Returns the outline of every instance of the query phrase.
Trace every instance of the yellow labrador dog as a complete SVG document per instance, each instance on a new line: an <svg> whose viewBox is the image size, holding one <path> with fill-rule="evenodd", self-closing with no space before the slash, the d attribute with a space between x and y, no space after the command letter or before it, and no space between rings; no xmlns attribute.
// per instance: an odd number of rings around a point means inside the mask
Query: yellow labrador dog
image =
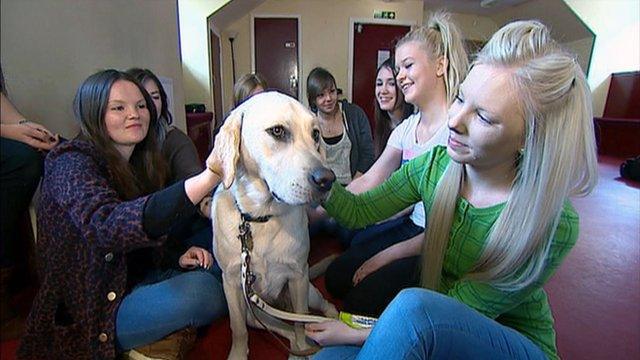
<svg viewBox="0 0 640 360"><path fill-rule="evenodd" d="M287 304L295 313L308 313L309 307L321 311L327 316L336 317L337 311L308 280L309 239L306 205L325 199L335 178L333 172L327 168L320 142L319 124L312 114L293 98L276 92L266 92L254 96L233 111L226 120L216 140L216 146L223 148L224 188L220 187L214 196L212 206L212 217L214 233L213 248L215 257L223 271L223 284L228 305L232 335L232 347L228 359L246 359L248 354L248 336L246 324L261 328L247 306L243 293L241 275L241 242L238 237L243 215L248 222L252 232L251 271L255 276L254 291L269 304L281 308ZM289 339L293 350L310 350L301 325L292 326L255 309L253 313L274 332Z"/></svg>

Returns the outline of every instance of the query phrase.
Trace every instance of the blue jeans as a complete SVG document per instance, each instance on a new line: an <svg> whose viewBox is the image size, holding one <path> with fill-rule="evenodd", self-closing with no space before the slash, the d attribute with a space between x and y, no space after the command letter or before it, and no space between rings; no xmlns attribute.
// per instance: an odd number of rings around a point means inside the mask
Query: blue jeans
<svg viewBox="0 0 640 360"><path fill-rule="evenodd" d="M439 293L423 289L413 288L403 290L392 302L382 315L367 339L363 347L351 346L338 346L325 348L314 356L315 360L336 359L382 359L386 360L403 359L547 359L543 351L526 337L515 330L505 326L479 313L461 302Z"/></svg>
<svg viewBox="0 0 640 360"><path fill-rule="evenodd" d="M123 300L117 312L116 325L116 337L118 348L124 351L154 342L173 332L189 326L197 327L209 324L227 313L227 307L222 285L220 268L214 265L210 271L196 270L185 272L174 270L153 273L141 284L136 287Z"/></svg>

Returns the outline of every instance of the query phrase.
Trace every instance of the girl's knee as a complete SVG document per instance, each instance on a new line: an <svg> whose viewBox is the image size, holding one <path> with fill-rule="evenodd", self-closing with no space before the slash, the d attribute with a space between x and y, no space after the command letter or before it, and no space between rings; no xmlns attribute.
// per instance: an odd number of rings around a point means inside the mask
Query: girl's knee
<svg viewBox="0 0 640 360"><path fill-rule="evenodd" d="M410 288L401 290L388 307L397 309L405 313L409 313L422 312L420 313L428 312L435 307L440 307L440 304L446 296L445 296L433 291L419 288Z"/></svg>
<svg viewBox="0 0 640 360"><path fill-rule="evenodd" d="M408 308L419 308L424 306L424 303L428 301L429 297L429 291L424 289L416 288L408 288L400 291L392 303L396 306L400 306Z"/></svg>
<svg viewBox="0 0 640 360"><path fill-rule="evenodd" d="M190 320L191 325L200 326L208 324L227 313L227 306L222 285L211 273L200 271L195 271L190 274L188 284L189 290L186 292L190 295L184 297L184 301L182 305L183 311Z"/></svg>
<svg viewBox="0 0 640 360"><path fill-rule="evenodd" d="M409 288L401 291L392 302L389 307L397 310L406 316L426 316L433 321L437 322L439 318L447 317L455 313L460 312L463 305L456 300L443 294L430 290L419 288Z"/></svg>

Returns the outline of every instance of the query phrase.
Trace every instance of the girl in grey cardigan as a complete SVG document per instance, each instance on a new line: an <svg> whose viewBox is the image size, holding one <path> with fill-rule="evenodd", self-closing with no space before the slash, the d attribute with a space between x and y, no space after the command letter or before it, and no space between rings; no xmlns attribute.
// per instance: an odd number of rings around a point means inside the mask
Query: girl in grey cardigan
<svg viewBox="0 0 640 360"><path fill-rule="evenodd" d="M373 143L369 121L363 110L355 104L350 104L346 100L338 101L338 96L335 78L325 69L317 67L312 70L307 79L307 96L312 111L317 114L321 127L321 142L326 151L328 165L335 172L337 181L344 185L348 184L354 179L360 176L370 168L375 159ZM337 224L333 219L328 217L321 209L309 210L310 237L322 231L339 238L343 245L348 246L354 232Z"/></svg>
<svg viewBox="0 0 640 360"><path fill-rule="evenodd" d="M318 67L312 70L307 79L307 94L310 107L317 114L321 127L322 142L326 149L329 166L335 173L339 182L346 185L369 169L375 160L373 142L368 118L362 109L354 104L350 104L346 100L338 101L336 82L332 74L325 69Z"/></svg>

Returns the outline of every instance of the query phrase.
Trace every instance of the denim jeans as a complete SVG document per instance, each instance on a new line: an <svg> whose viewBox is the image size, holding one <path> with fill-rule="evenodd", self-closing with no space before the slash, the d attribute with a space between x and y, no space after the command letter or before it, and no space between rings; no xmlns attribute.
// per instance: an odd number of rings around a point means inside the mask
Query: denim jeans
<svg viewBox="0 0 640 360"><path fill-rule="evenodd" d="M439 293L423 289L412 288L403 290L392 302L382 315L367 339L363 347L351 346L341 346L327 347L314 356L314 360L337 359L382 359L386 360L405 359L547 359L542 350L522 334L483 315L464 304L454 299Z"/></svg>
<svg viewBox="0 0 640 360"><path fill-rule="evenodd" d="M154 342L173 332L188 326L200 327L209 324L227 313L227 307L222 285L220 268L215 264L210 271L198 270L183 272L176 270L159 271L150 275L129 294L124 298L117 312L116 325L116 337L118 348L124 351Z"/></svg>

